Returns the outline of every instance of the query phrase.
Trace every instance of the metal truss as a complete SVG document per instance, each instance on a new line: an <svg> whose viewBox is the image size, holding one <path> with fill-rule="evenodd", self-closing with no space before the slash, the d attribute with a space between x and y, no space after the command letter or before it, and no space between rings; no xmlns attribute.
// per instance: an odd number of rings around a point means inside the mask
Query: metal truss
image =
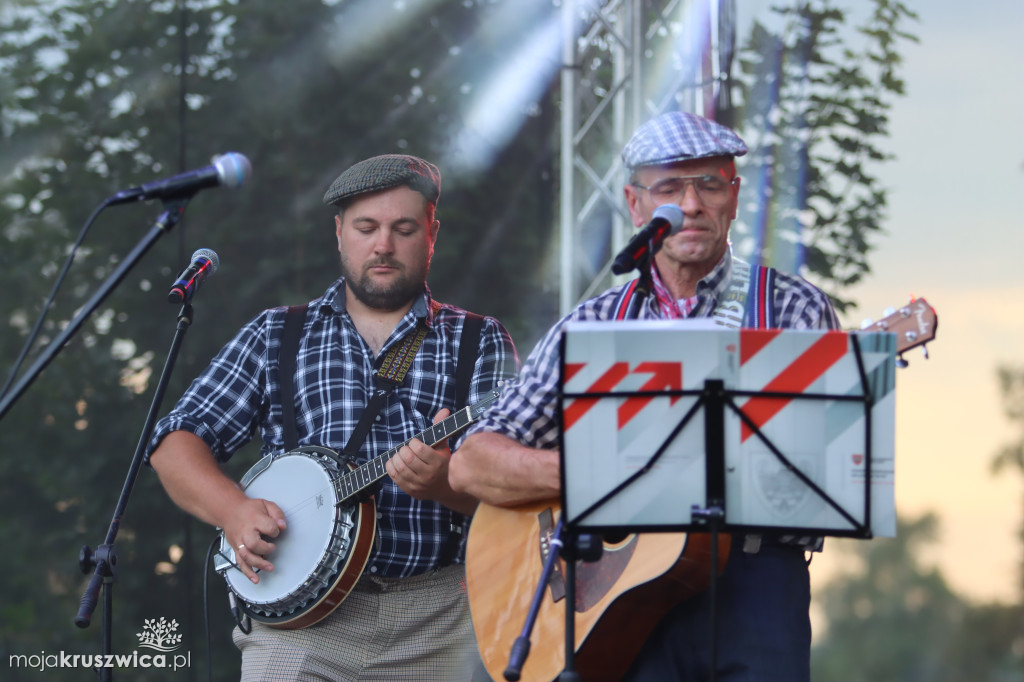
<svg viewBox="0 0 1024 682"><path fill-rule="evenodd" d="M581 300L615 283L609 265L634 232L621 189L627 180L619 154L634 129L649 118L671 109L699 112L710 118L729 109L728 80L734 40L733 0L562 0L563 62L561 81L560 270L559 312L566 314Z"/></svg>

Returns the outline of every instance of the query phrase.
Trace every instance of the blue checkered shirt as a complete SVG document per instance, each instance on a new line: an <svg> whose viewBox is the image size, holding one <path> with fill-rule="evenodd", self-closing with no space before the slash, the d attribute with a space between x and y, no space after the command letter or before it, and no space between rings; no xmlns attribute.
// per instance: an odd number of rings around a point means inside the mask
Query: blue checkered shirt
<svg viewBox="0 0 1024 682"><path fill-rule="evenodd" d="M296 362L294 393L299 445L319 445L342 451L371 397L374 387L373 375L387 352L424 318L429 330L403 382L391 392L360 449L360 463L400 445L431 426L433 417L441 408L455 409L455 368L465 311L453 306L433 303L427 290L401 320L376 359L345 310L344 280L340 278L319 298L310 303ZM258 431L263 455L284 452L280 380L277 358L287 308L267 309L243 327L192 384L171 412L157 424L149 452L172 430L190 431L204 440L219 461L226 461ZM436 568L454 519L466 532L469 521L435 502L416 500L400 489L386 476L377 497L378 535L367 569L376 575L404 578ZM510 335L496 319L485 316L468 400L470 405L481 400L503 380L513 376L519 363Z"/></svg>
<svg viewBox="0 0 1024 682"><path fill-rule="evenodd" d="M582 303L553 327L541 340L529 356L517 380L505 389L497 402L468 432L485 431L500 432L525 445L538 448L558 448L558 389L561 327L568 321L609 320L624 284L610 289ZM777 272L773 302L777 325L781 328L804 329L839 329L839 321L827 294L800 277ZM689 317L710 317L731 283L733 256L728 251L713 271L698 283L696 304ZM663 316L654 295L648 295L639 310L636 319L659 319Z"/></svg>

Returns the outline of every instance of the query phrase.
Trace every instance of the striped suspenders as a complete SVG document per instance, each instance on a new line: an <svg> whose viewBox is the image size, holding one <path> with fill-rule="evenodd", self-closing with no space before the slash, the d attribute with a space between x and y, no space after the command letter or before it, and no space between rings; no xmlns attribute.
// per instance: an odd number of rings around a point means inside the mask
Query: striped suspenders
<svg viewBox="0 0 1024 682"><path fill-rule="evenodd" d="M766 329L776 327L776 315L773 304L775 273L774 268L751 265L734 260L734 278L712 315L716 322L725 326ZM648 294L647 287L642 285L641 278L636 278L628 283L619 293L613 305L611 320L637 319L644 300Z"/></svg>

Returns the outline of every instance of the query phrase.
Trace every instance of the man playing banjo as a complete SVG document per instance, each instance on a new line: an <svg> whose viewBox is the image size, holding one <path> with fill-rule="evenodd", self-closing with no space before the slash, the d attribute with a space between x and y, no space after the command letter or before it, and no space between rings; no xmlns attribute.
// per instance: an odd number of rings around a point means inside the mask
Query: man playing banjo
<svg viewBox="0 0 1024 682"><path fill-rule="evenodd" d="M469 679L478 660L465 592L462 543L476 499L452 490L448 483L449 411L479 403L515 372L519 362L509 334L495 318L476 316L432 299L426 280L439 226L434 214L440 191L440 173L434 165L411 155L384 155L361 161L342 173L326 192L324 202L337 208L336 231L342 276L304 310L277 308L262 312L240 330L193 383L155 430L149 461L175 504L222 530L222 555L230 563L224 574L247 585L269 584L297 548L282 551L290 536L297 537L303 505L279 504L274 495L250 496L218 467L259 431L266 465L254 480L272 482L262 487L288 498L290 479L274 480L275 462L300 461L324 468L331 505L298 490L309 508L361 507L372 492L376 510L364 522L372 528L364 567L359 564L353 585L328 599L274 595L274 605L255 608L251 627L235 628L234 640L242 653L242 680L345 679L378 680ZM379 484L354 503L338 493L333 472L380 466ZM348 531L340 528L328 555L350 550ZM319 565L329 584L340 571L327 555ZM319 599L318 610L308 623L291 617ZM433 421L445 424L439 437L425 441Z"/></svg>

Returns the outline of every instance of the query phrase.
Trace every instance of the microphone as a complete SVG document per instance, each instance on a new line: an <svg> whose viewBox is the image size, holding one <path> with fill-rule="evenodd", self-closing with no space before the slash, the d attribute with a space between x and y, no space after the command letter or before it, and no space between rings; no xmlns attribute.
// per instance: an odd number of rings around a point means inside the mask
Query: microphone
<svg viewBox="0 0 1024 682"><path fill-rule="evenodd" d="M165 200L190 197L200 190L209 187L225 186L235 188L240 186L251 176L251 164L245 156L236 152L229 152L212 158L212 165L118 192L107 200L107 205L115 205L159 198Z"/></svg>
<svg viewBox="0 0 1024 682"><path fill-rule="evenodd" d="M684 217L681 209L676 204L664 204L654 210L652 220L645 226L630 240L625 248L616 256L611 269L614 274L619 275L633 270L644 258L648 257L649 244L653 244L651 255L656 251L661 242L667 234L674 234L681 230Z"/></svg>
<svg viewBox="0 0 1024 682"><path fill-rule="evenodd" d="M193 252L191 264L182 272L174 283L168 295L168 302L177 304L190 302L200 284L208 277L213 275L219 267L219 258L215 252L209 249L202 248Z"/></svg>

